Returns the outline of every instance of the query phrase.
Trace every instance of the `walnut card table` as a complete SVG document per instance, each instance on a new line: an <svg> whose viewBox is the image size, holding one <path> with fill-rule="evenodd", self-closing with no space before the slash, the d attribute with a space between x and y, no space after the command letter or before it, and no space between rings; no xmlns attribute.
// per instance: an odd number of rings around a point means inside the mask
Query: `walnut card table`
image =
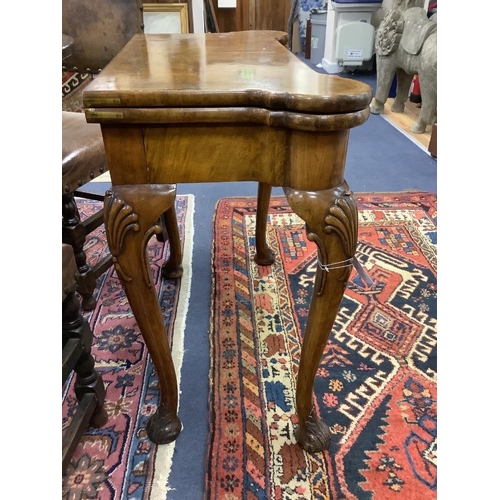
<svg viewBox="0 0 500 500"><path fill-rule="evenodd" d="M101 124L112 185L105 198L105 223L109 246L118 273L158 374L161 392L160 406L147 423L148 436L154 443L167 443L176 439L182 427L177 415L178 387L159 303L153 285L146 251L149 238L161 231L158 222L164 214L173 249L178 248L174 207L176 183L190 182L257 181L259 185L257 225L256 262L269 265L273 258L265 243L265 227L271 186L282 186L292 210L306 222L307 237L318 246L318 266L313 297L303 342L297 384L296 406L298 421L295 436L300 446L307 451L321 451L330 444L329 427L317 417L311 403L315 375L351 272L357 241L357 209L354 196L344 179L345 162L350 128L363 124L368 119L372 90L362 83L332 75L319 74L297 59L286 47L286 34L271 30L216 34L135 35L84 91L86 121ZM161 271L164 276L180 275L179 258L174 256Z"/></svg>

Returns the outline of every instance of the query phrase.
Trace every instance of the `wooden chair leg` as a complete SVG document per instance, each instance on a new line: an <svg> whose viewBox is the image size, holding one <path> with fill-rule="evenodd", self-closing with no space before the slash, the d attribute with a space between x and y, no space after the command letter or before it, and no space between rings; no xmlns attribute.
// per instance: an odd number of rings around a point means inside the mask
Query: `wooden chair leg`
<svg viewBox="0 0 500 500"><path fill-rule="evenodd" d="M87 311L95 308L96 302L93 295L96 285L96 280L95 275L88 264L84 248L87 234L84 226L81 221L80 215L77 206L73 193L62 194L62 242L69 244L73 247L77 268L79 276L77 282L77 291L82 297L82 308Z"/></svg>
<svg viewBox="0 0 500 500"><path fill-rule="evenodd" d="M65 372L69 373L68 365L74 357L71 353L78 352L79 356L73 368L76 374L75 392L79 405L77 411L63 437L62 448L62 467L64 472L79 441L84 431L89 425L93 427L101 427L107 422L108 416L104 407L105 389L101 375L95 370L93 357L91 353L92 335L89 324L82 316L80 302L75 292L71 290L63 301L62 314L63 362L63 381Z"/></svg>

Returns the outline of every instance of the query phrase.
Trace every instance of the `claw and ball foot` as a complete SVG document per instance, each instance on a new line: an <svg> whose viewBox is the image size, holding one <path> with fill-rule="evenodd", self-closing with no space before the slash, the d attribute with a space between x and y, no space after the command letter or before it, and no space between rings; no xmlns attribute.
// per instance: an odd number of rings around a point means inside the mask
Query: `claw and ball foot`
<svg viewBox="0 0 500 500"><path fill-rule="evenodd" d="M302 426L297 426L294 433L296 439L301 448L308 452L314 453L322 451L329 447L331 439L331 435L329 427L321 420L319 420L315 413L311 413Z"/></svg>
<svg viewBox="0 0 500 500"><path fill-rule="evenodd" d="M182 428L181 422L177 415L172 413L165 404L160 404L155 414L147 421L146 428L147 434L151 441L157 444L167 444L173 442L178 436Z"/></svg>

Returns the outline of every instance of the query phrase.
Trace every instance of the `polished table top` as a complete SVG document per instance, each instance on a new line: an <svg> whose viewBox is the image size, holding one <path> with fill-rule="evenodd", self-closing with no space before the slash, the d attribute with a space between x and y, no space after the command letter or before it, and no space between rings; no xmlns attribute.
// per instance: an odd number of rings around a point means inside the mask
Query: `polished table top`
<svg viewBox="0 0 500 500"><path fill-rule="evenodd" d="M371 88L363 83L332 75L319 74L302 62L280 42L286 40L286 33L272 31L249 31L217 34L135 35L120 53L114 58L84 91L84 105L89 108L126 107L253 107L309 113L329 114L354 112L366 109L371 99Z"/></svg>

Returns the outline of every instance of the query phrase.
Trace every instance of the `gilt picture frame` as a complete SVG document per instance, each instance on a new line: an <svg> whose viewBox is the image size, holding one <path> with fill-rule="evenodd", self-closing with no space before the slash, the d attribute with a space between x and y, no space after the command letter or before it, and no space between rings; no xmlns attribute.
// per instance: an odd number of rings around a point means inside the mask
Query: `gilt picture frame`
<svg viewBox="0 0 500 500"><path fill-rule="evenodd" d="M146 3L142 5L143 17L143 29L145 34L189 33L188 3Z"/></svg>

